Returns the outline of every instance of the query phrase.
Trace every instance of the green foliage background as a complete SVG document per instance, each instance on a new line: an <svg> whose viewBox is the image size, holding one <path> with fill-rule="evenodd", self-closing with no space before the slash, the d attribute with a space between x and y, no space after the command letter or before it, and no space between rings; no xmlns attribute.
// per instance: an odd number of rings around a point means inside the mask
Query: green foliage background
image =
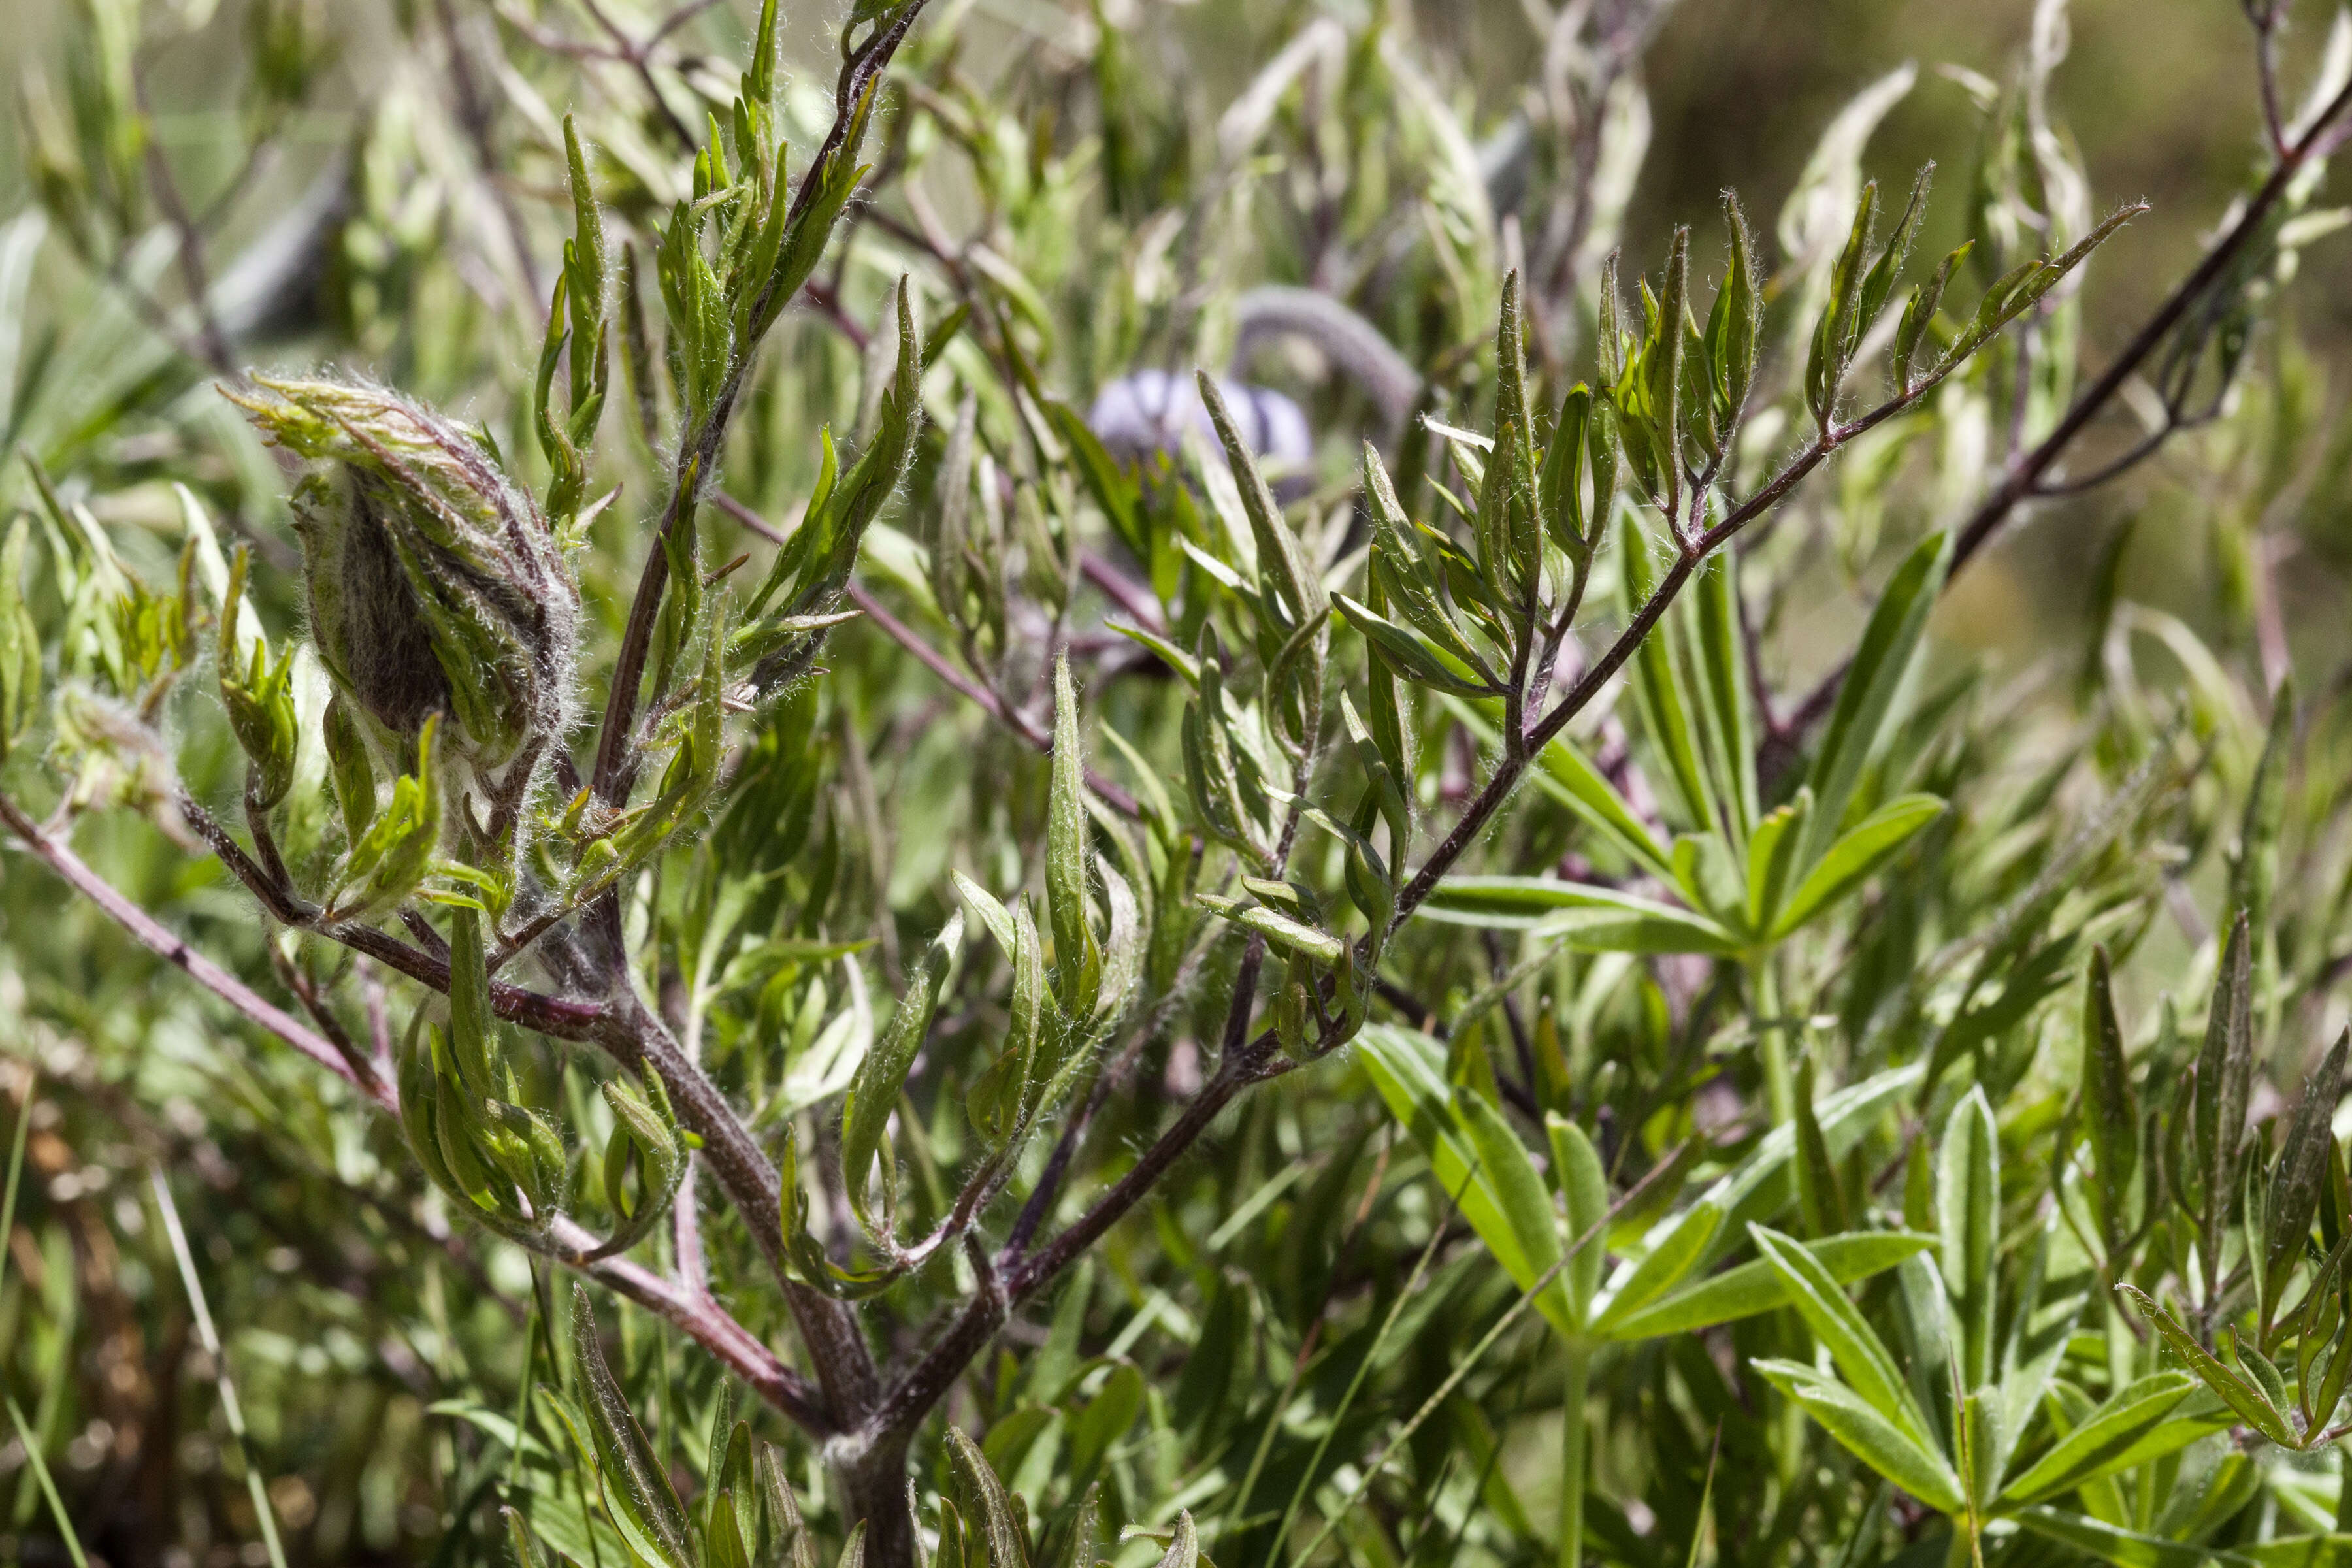
<svg viewBox="0 0 2352 1568"><path fill-rule="evenodd" d="M1855 760L1844 823L1891 822L1886 844L1787 935L1722 935L1731 917L1629 850L1561 774L1528 787L1384 953L1341 837L1223 913L1371 950L1385 991L1321 1052L1279 1040L1303 1064L1227 1114L939 1394L907 1467L925 1552L994 1568L1033 1556L1192 1568L1186 1551L1238 1568L1293 1560L1802 1563L2331 1562L2352 1517L2332 1446L2341 1382L2305 1409L2351 1342L2338 1247L2352 1217L2333 1093L2294 1121L2299 1087L2343 1026L2352 962L2352 258L2327 236L2255 281L2249 354L2219 413L2112 484L2035 504L1946 593L1928 587L1923 655ZM22 1408L23 1436L0 1439L0 1555L39 1563L625 1561L631 1503L531 1390L589 1391L605 1360L693 1513L691 1560L719 1562L709 1513L734 1413L750 1414L831 1563L853 1521L837 1467L655 1312L596 1297L585 1319L562 1268L473 1225L362 1097L186 980L25 852L0 856L0 1122L25 1141L0 1279L0 1387ZM632 71L587 68L543 40L594 37L592 12L560 3L133 6L151 39L139 55L161 155L184 189L209 193L269 149L205 246L215 279L232 271L348 147L360 172L335 262L207 364L153 200L78 253L50 193L42 211L29 114L0 131L0 538L26 530L22 586L47 661L2 786L130 900L286 1008L308 992L362 1041L432 1007L424 989L267 921L173 797L236 821L243 747L215 700L217 623L177 655L151 626L154 730L117 722L133 681L109 684L60 592L84 508L126 576L202 619L223 619L219 587L180 576L195 535L252 549L247 593L279 652L307 612L286 498L292 481L214 384L242 366L304 375L322 363L478 424L534 492L551 474L533 434L546 289L578 223L553 132L581 123L614 229L646 267L665 214L635 156L685 183ZM1045 1219L1067 1225L1213 1083L1242 942L1190 893L1236 892L1207 843L1196 889L1173 869L1213 817L1186 786L1181 732L1208 700L1103 626L1137 612L1076 568L1082 546L1144 579L1076 466L1043 530L969 606L945 587L938 521L961 395L992 368L953 357L924 382L922 418L856 571L930 663L867 612L796 655L819 667L756 715L728 721L736 773L635 867L632 962L771 1153L794 1126L813 1255L794 1279L893 1273L859 1313L886 1365L919 1354L975 1298L972 1264L952 1246L910 1262L838 1178L850 1055L884 1032L929 942L960 909L973 928L887 1141L902 1239L950 1214L996 1137L986 1074L1017 1005L1011 957L950 875L1042 901L1055 984L1107 916L1069 910L1053 854L1123 867L1116 832L1073 816L1076 760L1142 799L1174 803L1138 892L1163 901L1119 1041L1133 1042ZM855 452L904 415L891 288L911 272L924 332L947 338L959 289L1003 316L1049 394L1083 409L1139 368L1221 363L1243 291L1323 282L1307 245L1318 221L1372 250L1391 227L1409 283L1350 296L1435 389L1435 412L1484 436L1507 384L1494 277L1451 273L1408 230L1426 223L1449 170L1413 132L1388 77L1357 99L1283 94L1235 211L1213 207L1218 119L1293 39L1318 23L1409 58L1474 139L1500 132L1537 81L1540 0L1387 7L937 1L894 66L866 160L883 166L808 296L777 325L726 447L703 567L772 555L820 480L820 426ZM1728 243L1719 193L1736 188L1775 269L1771 237L1825 126L1865 84L1916 60L1920 81L1870 140L1861 167L1892 202L1932 157L1942 169L1904 289L1967 237L1988 118L1947 63L1996 85L2017 78L2035 6L1682 0L1639 55L1652 135L1615 243L1652 285L1681 225L1695 313L1715 296ZM2075 388L2127 340L2224 231L2231 202L2262 173L2255 50L2224 0L2081 0L2047 89L2092 217L2144 198L2150 209L2052 299L2041 367ZM1790 715L1962 519L2011 450L2005 339L1954 382L1906 450L1863 437L1741 546L1756 674ZM616 363L583 523L583 706L594 711L676 456L681 392ZM1318 444L1287 507L1330 566L1365 542L1360 437L1381 433L1368 395L1295 345L1258 353L1246 373L1298 398ZM1568 731L1662 839L1706 838L1720 782L1676 795L1657 685L1696 703L1696 654L1630 680ZM580 1211L617 1226L602 1151L625 1142L607 1085L640 1081L586 1048L520 1047L515 1100L550 1108ZM1387 871L1419 866L1495 762L1492 711L1406 697L1417 850L1388 837ZM1373 712L1371 656L1349 618L1330 634L1329 766L1314 801L1369 837L1376 749L1341 736L1338 697ZM712 1278L751 1336L811 1372L746 1219L704 1187ZM782 118L795 178L830 119L843 17L787 11ZM755 18L747 5L694 14L664 100L715 112L736 89ZM1405 511L1468 538L1475 447L1387 443ZM0 5L0 37L62 102L90 18L124 7ZM1764 396L1789 415L1777 452L1806 436L1801 279L1768 289ZM1597 278L1549 303L1564 355L1529 354L1533 430L1591 367ZM314 762L278 821L299 881L347 864L347 839ZM1200 247L1197 341L1170 328L1170 295L1138 303L1136 256L1151 223L1176 213L1169 256ZM273 104L251 76L256 18L300 16L310 47L298 101ZM891 181L916 164L939 224L986 237L996 270L949 268ZM1768 809L1826 776L1821 730L1760 748ZM1670 1314L1639 1317L1602 1247L1625 1263L1689 1248ZM2190 1125L2227 1072L2251 1107L2256 1152L2211 1153ZM1298 959L1257 1020L1271 1040L1355 960ZM2064 1448L2102 1411L2158 1451L2106 1474ZM2330 16L2288 12L2283 68L2293 97L2317 66ZM1021 1184L981 1205L991 1236L1018 1224L1051 1137L1009 1160ZM1839 1426L1839 1398L1917 1421L1905 1470L1875 1427ZM1562 882L1637 893L1666 913L1607 924ZM1580 626L1590 656L1624 620L1618 564ZM955 671L1021 710L996 723L939 675ZM990 138L986 179L956 160L942 124ZM654 1193L661 1121L618 1163ZM2128 1281L2179 1315L2180 1344L2116 1291ZM2256 905L2234 1026L2231 918ZM1050 634L1078 652L1079 686L1057 707ZM1271 664L1218 597L1237 669ZM216 1351L170 1241L184 1224ZM1992 444L1952 459L1970 397ZM2102 425L2078 467L2130 441L2128 418ZM677 1267L675 1234L640 1238L632 1256ZM469 87L446 64L449 24L466 30Z"/></svg>

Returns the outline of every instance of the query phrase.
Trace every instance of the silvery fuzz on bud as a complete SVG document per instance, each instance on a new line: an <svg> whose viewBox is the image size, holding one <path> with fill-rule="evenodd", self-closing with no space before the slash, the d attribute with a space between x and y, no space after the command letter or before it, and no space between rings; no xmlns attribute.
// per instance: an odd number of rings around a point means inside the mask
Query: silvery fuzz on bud
<svg viewBox="0 0 2352 1568"><path fill-rule="evenodd" d="M275 399L235 397L269 440L329 467L302 479L291 499L304 551L311 629L323 663L357 707L394 735L413 738L431 712L447 713L453 750L480 772L500 768L529 748L556 738L571 721L580 605L577 584L544 514L481 444L452 421L381 388L319 381L258 381Z"/></svg>

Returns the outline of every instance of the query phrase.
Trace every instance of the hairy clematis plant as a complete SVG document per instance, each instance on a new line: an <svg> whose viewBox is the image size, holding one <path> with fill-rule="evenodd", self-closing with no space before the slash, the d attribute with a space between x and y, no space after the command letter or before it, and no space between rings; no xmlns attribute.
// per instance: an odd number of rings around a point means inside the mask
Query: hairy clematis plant
<svg viewBox="0 0 2352 1568"><path fill-rule="evenodd" d="M100 447L37 354L0 399L23 479L0 543L0 826L131 942L193 981L108 997L8 887L0 1005L47 1033L22 1055L121 1124L148 1185L110 1207L12 1076L40 1230L1 1228L0 1363L26 1486L77 1555L72 1474L176 1451L125 1413L144 1363L108 1332L105 1424L16 1405L34 1356L71 1370L75 1291L166 1290L201 1340L261 1557L391 1555L614 1566L1021 1568L1391 1563L2331 1563L2351 1551L2352 1173L2336 1134L2347 1048L2344 682L2299 704L2280 560L2325 584L2352 444L2287 348L2286 286L2336 226L2323 183L2352 121L2352 19L2302 71L2281 67L2285 7L2248 3L2263 91L2260 163L2186 273L2110 346L2084 301L2146 205L2100 207L2053 106L2066 8L2042 0L2011 84L1967 76L1980 146L1958 200L1865 178L1865 144L1917 73L1887 75L1835 117L1768 237L1735 195L1640 263L1616 247L1650 121L1639 73L1664 4L1530 5L1528 81L1483 123L1401 7L1301 12L1211 124L1141 65L1139 9L856 0L829 86L784 79L779 12L441 3L376 19L432 68L384 93L317 187L218 279L146 99L141 28L202 30L208 6L86 0L71 114L27 95L28 168L59 245L174 358L164 427ZM2027 512L2151 474L2189 468L2236 643L2133 596L2128 531L2035 542L2084 558L2085 620L2004 684L1976 671L1937 610ZM315 1478L262 1473L294 1418L234 1392L257 1362L205 1299L263 1215L269 1275L345 1294L268 1366L364 1366L375 1414ZM315 5L251 0L251 169L326 69ZM0 226L0 306L51 231ZM369 374L248 370L266 345Z"/></svg>

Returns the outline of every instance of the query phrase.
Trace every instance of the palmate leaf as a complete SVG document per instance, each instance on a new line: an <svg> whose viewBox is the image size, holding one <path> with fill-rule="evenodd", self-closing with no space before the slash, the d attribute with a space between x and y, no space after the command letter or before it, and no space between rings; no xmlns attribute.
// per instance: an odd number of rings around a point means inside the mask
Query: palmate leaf
<svg viewBox="0 0 2352 1568"><path fill-rule="evenodd" d="M1604 1336L1614 1325L1678 1286L1700 1260L1723 1222L1721 1206L1703 1199L1664 1226L1645 1255L1624 1265L1601 1301L1591 1327Z"/></svg>
<svg viewBox="0 0 2352 1568"><path fill-rule="evenodd" d="M1739 1164L1712 1184L1700 1196L1721 1206L1727 1221L1707 1250L1709 1258L1719 1257L1744 1237L1748 1222L1770 1219L1796 1199L1796 1187L1791 1163L1797 1151L1794 1125L1786 1123L1767 1133ZM1831 1093L1817 1103L1813 1111L1832 1158L1840 1159L1852 1148L1871 1119L1918 1084L1924 1068L1916 1063L1888 1070Z"/></svg>

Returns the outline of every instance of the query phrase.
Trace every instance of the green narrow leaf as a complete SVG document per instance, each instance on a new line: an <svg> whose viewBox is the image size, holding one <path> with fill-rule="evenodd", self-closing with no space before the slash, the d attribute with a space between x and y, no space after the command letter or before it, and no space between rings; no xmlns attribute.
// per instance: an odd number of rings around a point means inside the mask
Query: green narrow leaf
<svg viewBox="0 0 2352 1568"><path fill-rule="evenodd" d="M2138 1162L2138 1112L2128 1079L2123 1035L2112 995L2109 956L2104 945L2096 945L2087 974L2083 1027L2084 1064L2082 1095L2092 1158L2092 1168L2106 1251L2113 1257L2129 1223L2127 1209L2131 1182Z"/></svg>
<svg viewBox="0 0 2352 1568"><path fill-rule="evenodd" d="M1671 1291L1652 1304L1633 1310L1606 1325L1605 1337L1624 1342L1687 1332L1746 1318L1787 1305L1790 1297L1783 1276L1769 1261L1760 1259ZM1804 1247L1842 1286L1875 1275L1937 1245L1934 1237L1910 1232L1864 1232L1811 1242Z"/></svg>
<svg viewBox="0 0 2352 1568"><path fill-rule="evenodd" d="M1659 308L1658 336L1648 351L1652 364L1652 416L1659 426L1658 453L1668 530L1678 536L1684 525L1681 504L1684 493L1683 451L1688 413L1685 406L1685 357L1688 342L1684 325L1687 309L1689 230L1677 226L1671 241Z"/></svg>
<svg viewBox="0 0 2352 1568"><path fill-rule="evenodd" d="M1494 675L1455 622L1436 591L1437 575L1431 572L1414 542L1415 529L1398 500L1389 475L1376 449L1367 443L1362 467L1366 502L1373 533L1370 576L1386 600L1445 655L1491 686Z"/></svg>
<svg viewBox="0 0 2352 1568"><path fill-rule="evenodd" d="M1882 593L1846 674L1810 774L1815 802L1800 865L1811 868L1843 827L1843 816L1869 758L1879 744L1897 694L1911 666L1949 565L1952 543L1948 531L1931 535L1914 549Z"/></svg>
<svg viewBox="0 0 2352 1568"><path fill-rule="evenodd" d="M1282 518L1281 511L1226 405L1214 379L1204 371L1195 374L1200 394L1222 443L1256 543L1261 573L1271 572L1290 609L1293 626L1311 623L1322 617L1329 606L1320 576L1307 560L1302 545Z"/></svg>
<svg viewBox="0 0 2352 1568"><path fill-rule="evenodd" d="M2209 1276L2218 1264L2229 1210L2239 1186L2238 1171L2251 1089L2252 1050L2251 925L2246 910L2237 910L2219 966L2196 1072L2194 1130L2204 1213L2203 1238Z"/></svg>
<svg viewBox="0 0 2352 1568"><path fill-rule="evenodd" d="M2318 1068L2305 1083L2293 1118L2280 1145L2266 1215L2264 1264L2269 1279L2263 1300L2274 1303L2282 1300L2286 1285L2305 1255L2321 1197L2321 1186L2333 1166L2334 1143L2329 1122L2341 1099L2347 1052L2352 1049L2352 1030L2341 1031Z"/></svg>
<svg viewBox="0 0 2352 1568"><path fill-rule="evenodd" d="M38 710L42 672L40 635L23 597L28 579L29 522L21 517L11 527L5 544L0 546L0 763L5 763L13 746L29 730Z"/></svg>
<svg viewBox="0 0 2352 1568"><path fill-rule="evenodd" d="M1968 1508L1967 1527L1977 1530L1998 1488L2000 1474L2006 1458L1999 1390L1981 1387L1964 1395L1955 1425L1955 1456Z"/></svg>
<svg viewBox="0 0 2352 1568"><path fill-rule="evenodd" d="M1800 929L1810 920L1857 888L1915 835L1945 811L1945 803L1930 795L1907 795L1886 803L1831 845L1789 897L1770 931L1776 941Z"/></svg>
<svg viewBox="0 0 2352 1568"><path fill-rule="evenodd" d="M1139 561L1150 562L1152 552L1139 510L1139 500L1135 487L1081 416L1063 403L1049 400L1043 405L1055 434L1070 450L1076 469L1119 540Z"/></svg>
<svg viewBox="0 0 2352 1568"><path fill-rule="evenodd" d="M2027 1530L2119 1568L2200 1568L2215 1563L2247 1568L2252 1560L2233 1552L2126 1531L2082 1515L2037 1505L2020 1510L2016 1517Z"/></svg>
<svg viewBox="0 0 2352 1568"><path fill-rule="evenodd" d="M1609 1208L1608 1182L1597 1151L1580 1125L1553 1112L1546 1115L1547 1135L1565 1205L1570 1241L1581 1237L1604 1219ZM1572 1260L1564 1275L1576 1321L1580 1324L1590 1320L1591 1301L1601 1277L1605 1259L1602 1239L1596 1236Z"/></svg>
<svg viewBox="0 0 2352 1568"><path fill-rule="evenodd" d="M1837 1441L1878 1473L1937 1511L1955 1514L1964 1507L1959 1480L1948 1463L1930 1447L1894 1423L1853 1391L1815 1373L1811 1368L1792 1362L1760 1359L1751 1363L1755 1370L1798 1404Z"/></svg>
<svg viewBox="0 0 2352 1568"><path fill-rule="evenodd" d="M1918 221L1923 215L1935 165L1930 162L1919 170L1907 203L1888 242L1862 284L1859 293L1853 337L1857 342L1871 331L1892 291L1895 279L1903 264Z"/></svg>
<svg viewBox="0 0 2352 1568"><path fill-rule="evenodd" d="M1025 1532L1015 1524L1013 1502L980 1448L965 1433L950 1425L945 1435L950 1474L961 1500L968 1506L961 1510L977 1524L987 1568L1027 1568Z"/></svg>
<svg viewBox="0 0 2352 1568"><path fill-rule="evenodd" d="M1684 694L1695 690L1676 655L1677 638L1655 635L1644 638L1630 661L1631 684L1647 742L1665 765L1650 773L1654 784L1670 784L1690 826L1722 826L1703 774L1700 745ZM1619 546L1624 612L1630 620L1653 591L1647 545L1628 510L1622 514Z"/></svg>
<svg viewBox="0 0 2352 1568"><path fill-rule="evenodd" d="M1088 835L1079 707L1066 653L1055 661L1055 710L1047 818L1046 886L1048 919L1055 944L1056 997L1066 1016L1080 1019L1092 1013L1101 979L1101 951L1089 920L1093 860Z"/></svg>
<svg viewBox="0 0 2352 1568"><path fill-rule="evenodd" d="M2001 1490L2000 1500L2006 1505L2030 1504L2059 1496L2107 1474L2168 1415L2197 1385L2197 1380L2187 1372L2160 1372L2133 1382L2091 1413Z"/></svg>
<svg viewBox="0 0 2352 1568"><path fill-rule="evenodd" d="M1723 1222L1723 1210L1715 1203L1700 1200L1675 1219L1638 1259L1627 1265L1611 1287L1591 1325L1594 1333L1607 1338L1615 1325L1674 1289L1700 1261Z"/></svg>
<svg viewBox="0 0 2352 1568"><path fill-rule="evenodd" d="M1738 565L1735 552L1727 545L1713 553L1700 568L1695 584L1696 663L1703 677L1696 706L1704 720L1700 731L1706 742L1714 793L1727 809L1734 851L1743 850L1755 827L1759 807L1755 763L1757 750L1738 598Z"/></svg>
<svg viewBox="0 0 2352 1568"><path fill-rule="evenodd" d="M1102 1513L1099 1486L1088 1486L1080 1500L1076 1512L1063 1535L1058 1550L1051 1559L1049 1568L1096 1568Z"/></svg>
<svg viewBox="0 0 2352 1568"><path fill-rule="evenodd" d="M2116 1288L2132 1300L2185 1364L2246 1423L2270 1440L2285 1447L2296 1447L2296 1440L2284 1415L2256 1384L2210 1354L2158 1303L2127 1282Z"/></svg>
<svg viewBox="0 0 2352 1568"><path fill-rule="evenodd" d="M1892 1354L1818 1259L1791 1238L1752 1223L1748 1229L1764 1258L1780 1277L1790 1301L1832 1357L1845 1384L1877 1413L1923 1447L1933 1448L1926 1420L1912 1400L1902 1373Z"/></svg>
<svg viewBox="0 0 2352 1568"><path fill-rule="evenodd" d="M1437 691L1463 697L1486 696L1495 688L1474 668L1412 626L1401 626L1346 595L1335 595L1333 603L1342 618L1367 640L1393 673Z"/></svg>
<svg viewBox="0 0 2352 1568"><path fill-rule="evenodd" d="M1794 1181L1790 1165L1796 1153L1794 1125L1785 1124L1769 1131L1748 1156L1701 1194L1723 1206L1729 1223L1710 1252L1719 1253L1746 1235L1741 1226L1750 1219L1770 1219L1795 1199ZM1815 1107L1816 1116L1833 1157L1840 1158L1856 1142L1866 1121L1918 1083L1924 1073L1924 1065L1916 1062L1885 1071L1832 1093Z"/></svg>
<svg viewBox="0 0 2352 1568"><path fill-rule="evenodd" d="M584 1288L575 1283L572 1300L573 1344L599 1483L608 1515L635 1554L656 1568L696 1568L688 1520L668 1476L632 1411L606 1361L597 1335L593 1312Z"/></svg>
<svg viewBox="0 0 2352 1568"><path fill-rule="evenodd" d="M1836 1171L1814 1111L1815 1061L1809 1051L1798 1066L1794 1107L1799 1156L1796 1163L1800 1213L1808 1236L1818 1238L1846 1230L1843 1199Z"/></svg>
<svg viewBox="0 0 2352 1568"><path fill-rule="evenodd" d="M1539 1276L1559 1259L1562 1247L1550 1195L1526 1151L1493 1104L1472 1089L1457 1086L1451 1100L1454 1121L1478 1162L1481 1175L1495 1194L1518 1251L1533 1276ZM1554 1281L1546 1295L1558 1297L1558 1309L1571 1324L1577 1321L1576 1301L1566 1276Z"/></svg>
<svg viewBox="0 0 2352 1568"><path fill-rule="evenodd" d="M1515 1230L1483 1165L1454 1121L1452 1089L1445 1079L1444 1047L1426 1036L1377 1024L1367 1026L1357 1037L1361 1060L1391 1115L1405 1126L1430 1158L1434 1178L1514 1282L1526 1290L1540 1273L1520 1248ZM1564 1338L1576 1332L1560 1293L1548 1290L1536 1298L1535 1306Z"/></svg>
<svg viewBox="0 0 2352 1568"><path fill-rule="evenodd" d="M1197 1568L1202 1559L1197 1531L1190 1512L1180 1508L1169 1548L1158 1561L1154 1568Z"/></svg>
<svg viewBox="0 0 2352 1568"><path fill-rule="evenodd" d="M1016 942L1015 929L1012 914L999 900L959 870L950 870L950 879L961 895L977 912L1002 951L1009 957L1014 952Z"/></svg>
<svg viewBox="0 0 2352 1568"><path fill-rule="evenodd" d="M1747 866L1747 931L1761 938L1777 921L1813 804L1810 786L1801 786L1795 798L1765 816L1749 841Z"/></svg>
<svg viewBox="0 0 2352 1568"><path fill-rule="evenodd" d="M965 926L962 912L958 910L927 949L907 979L907 990L860 1064L845 1099L841 1139L842 1179L853 1210L870 1236L876 1233L866 1205L867 1176L883 1143L889 1116L897 1106L908 1073L929 1031L947 974L960 950ZM895 1199L886 1189L885 1214L895 1208Z"/></svg>
<svg viewBox="0 0 2352 1568"><path fill-rule="evenodd" d="M1338 964L1347 956L1347 943L1339 937L1263 905L1244 905L1241 901L1206 893L1194 894L1195 901L1214 913L1261 935L1287 952L1296 952L1324 965Z"/></svg>
<svg viewBox="0 0 2352 1568"><path fill-rule="evenodd" d="M712 1494L708 1525L704 1533L703 1568L752 1568L751 1560L743 1541L732 1490L721 1489Z"/></svg>
<svg viewBox="0 0 2352 1568"><path fill-rule="evenodd" d="M1919 347L1930 330L1953 273L1973 248L1973 241L1963 244L1947 256L1933 279L1913 289L1908 297L1895 336L1892 353L1895 384L1899 395L1908 396L1914 385L1914 369Z"/></svg>
<svg viewBox="0 0 2352 1568"><path fill-rule="evenodd" d="M1864 184L1846 242L1832 269L1828 296L1813 330L1806 374L1807 401L1817 423L1826 429L1833 415L1838 390L1851 359L1858 335L1854 330L1864 262L1875 222L1878 195L1876 182Z"/></svg>
<svg viewBox="0 0 2352 1568"><path fill-rule="evenodd" d="M1999 1156L1997 1123L1980 1084L1957 1105L1948 1121L1941 1145L1937 1192L1942 1239L1941 1260L1944 1280L1959 1331L1960 1374L1964 1387L1975 1388L1993 1381L1996 1349L1996 1267L1999 1235Z"/></svg>
<svg viewBox="0 0 2352 1568"><path fill-rule="evenodd" d="M1762 296L1757 282L1754 241L1742 207L1735 194L1726 193L1725 206L1731 244L1729 269L1719 297L1725 305L1726 332L1718 364L1727 411L1735 421L1741 415L1754 384L1763 321Z"/></svg>
<svg viewBox="0 0 2352 1568"><path fill-rule="evenodd" d="M1572 950L1588 952L1689 952L1730 955L1741 950L1735 934L1706 916L1612 889L1546 878L1458 877L1443 881L1416 912L1442 922L1527 931L1534 936L1560 938Z"/></svg>

